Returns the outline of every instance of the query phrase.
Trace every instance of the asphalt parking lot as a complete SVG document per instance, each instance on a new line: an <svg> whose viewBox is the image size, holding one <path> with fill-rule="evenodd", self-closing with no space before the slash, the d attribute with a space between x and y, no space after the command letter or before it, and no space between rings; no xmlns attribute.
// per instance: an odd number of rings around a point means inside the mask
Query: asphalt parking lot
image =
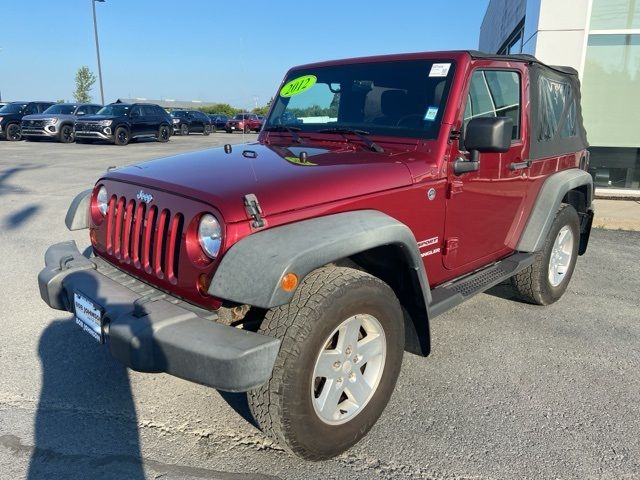
<svg viewBox="0 0 640 480"><path fill-rule="evenodd" d="M226 394L165 375L148 375L125 370L73 323L71 315L49 309L40 299L36 281L47 245L73 237L82 247L89 243L85 232L67 232L63 220L69 203L76 193L89 187L107 167L243 141L243 136L218 133L207 136L173 137L168 144L148 142L124 146L0 142L0 402L0 479L82 478L331 479L409 478L414 479L640 479L640 233L594 230L587 255L580 259L569 290L560 302L549 307L536 307L510 300L510 288L501 285L437 318L432 324L433 353L428 359L406 354L397 389L384 415L368 436L348 453L325 463L306 463L283 452L253 426L243 396Z"/></svg>

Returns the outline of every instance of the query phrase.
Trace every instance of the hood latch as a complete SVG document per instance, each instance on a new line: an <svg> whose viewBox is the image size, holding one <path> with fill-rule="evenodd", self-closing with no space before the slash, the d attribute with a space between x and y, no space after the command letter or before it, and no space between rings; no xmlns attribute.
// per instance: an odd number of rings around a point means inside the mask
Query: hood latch
<svg viewBox="0 0 640 480"><path fill-rule="evenodd" d="M253 219L252 227L257 229L265 227L265 222L263 218L262 219L263 212L258 200L255 194L248 194L244 196L244 200L245 210L248 216Z"/></svg>

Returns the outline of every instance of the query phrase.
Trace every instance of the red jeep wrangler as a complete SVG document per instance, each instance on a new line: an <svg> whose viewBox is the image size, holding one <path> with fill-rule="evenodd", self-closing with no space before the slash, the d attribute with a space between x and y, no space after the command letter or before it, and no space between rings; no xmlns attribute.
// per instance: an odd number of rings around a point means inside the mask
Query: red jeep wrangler
<svg viewBox="0 0 640 480"><path fill-rule="evenodd" d="M587 248L593 215L586 135L582 123L578 77L573 69L545 66L531 56L498 56L462 51L372 57L306 65L291 69L282 83L257 143L198 152L109 171L72 202L65 220L69 230L88 228L91 248L82 255L73 241L50 246L39 279L41 296L50 307L74 313L78 325L100 343L107 343L113 356L136 371L166 373L223 390L248 392L248 401L260 427L289 450L308 459L323 459L339 454L363 437L381 414L393 390L405 350L425 356L430 352L429 324L438 315L510 277L515 290L528 302L545 306L558 300L566 289L578 258Z"/></svg>
<svg viewBox="0 0 640 480"><path fill-rule="evenodd" d="M234 117L229 119L225 126L225 131L228 133L232 133L238 131L249 133L253 131L258 132L262 127L262 122L256 114L248 113L237 113Z"/></svg>

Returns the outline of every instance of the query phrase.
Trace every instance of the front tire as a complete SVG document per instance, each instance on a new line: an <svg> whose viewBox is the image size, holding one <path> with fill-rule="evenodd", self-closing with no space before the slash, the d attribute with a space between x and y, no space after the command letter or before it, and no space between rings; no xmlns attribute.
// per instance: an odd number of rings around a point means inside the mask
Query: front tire
<svg viewBox="0 0 640 480"><path fill-rule="evenodd" d="M6 139L9 141L18 141L22 140L22 136L21 132L20 125L16 124L17 123L12 123L7 126L6 131Z"/></svg>
<svg viewBox="0 0 640 480"><path fill-rule="evenodd" d="M568 286L577 261L580 236L579 217L573 206L564 203L558 211L541 251L535 253L534 263L526 269L512 277L512 284L521 299L529 303L540 305L549 305L561 298Z"/></svg>
<svg viewBox="0 0 640 480"><path fill-rule="evenodd" d="M161 125L158 132L157 139L158 142L164 143L168 142L170 137L170 133L169 126L165 125Z"/></svg>
<svg viewBox="0 0 640 480"><path fill-rule="evenodd" d="M119 146L123 146L128 144L130 140L129 131L124 127L118 127L115 131L114 140L114 144Z"/></svg>
<svg viewBox="0 0 640 480"><path fill-rule="evenodd" d="M250 392L248 398L252 414L264 432L274 438L290 451L306 459L319 460L330 458L343 452L359 441L377 421L392 394L401 365L404 347L404 325L400 304L391 288L379 279L364 272L350 268L329 266L318 269L307 276L297 290L290 304L269 310L260 328L261 333L280 338L282 342L271 379L264 385Z"/></svg>
<svg viewBox="0 0 640 480"><path fill-rule="evenodd" d="M63 125L60 130L59 136L58 140L62 143L71 143L74 141L74 137L73 126L71 125Z"/></svg>
<svg viewBox="0 0 640 480"><path fill-rule="evenodd" d="M180 128L180 135L187 136L185 135L189 135L189 128L186 124L182 124Z"/></svg>

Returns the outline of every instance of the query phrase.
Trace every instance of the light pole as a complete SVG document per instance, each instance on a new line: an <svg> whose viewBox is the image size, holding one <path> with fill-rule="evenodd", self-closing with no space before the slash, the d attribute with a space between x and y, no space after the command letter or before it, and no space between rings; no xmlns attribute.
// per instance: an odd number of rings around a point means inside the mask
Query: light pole
<svg viewBox="0 0 640 480"><path fill-rule="evenodd" d="M99 2L103 3L106 0L92 0L93 14L94 30L96 47L98 68L99 84L100 86L101 102L104 106L104 97L102 77L100 56L98 36L95 3Z"/></svg>

